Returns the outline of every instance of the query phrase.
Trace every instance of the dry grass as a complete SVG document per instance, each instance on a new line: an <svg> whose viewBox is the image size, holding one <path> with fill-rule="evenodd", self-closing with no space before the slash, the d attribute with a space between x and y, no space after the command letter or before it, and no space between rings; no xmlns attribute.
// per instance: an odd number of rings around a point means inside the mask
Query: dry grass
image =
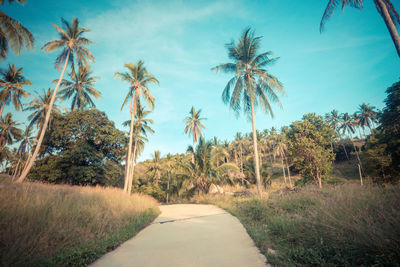
<svg viewBox="0 0 400 267"><path fill-rule="evenodd" d="M361 187L355 184L345 184L337 186L326 186L321 190L312 186L304 187L297 192L280 194L272 193L267 197L247 197L237 198L218 196L203 196L194 200L198 203L213 203L229 211L240 220L261 251L267 256L269 262L275 266L400 266L400 186L375 187L369 186ZM270 253L271 249L276 251L275 255Z"/></svg>
<svg viewBox="0 0 400 267"><path fill-rule="evenodd" d="M4 266L17 265L60 265L81 265L92 261L101 254L132 236L136 232L155 218L158 213L157 202L150 197L136 194L129 196L123 193L121 189L94 187L82 187L62 185L50 185L34 183L24 183L17 185L8 185L0 187L0 265Z"/></svg>

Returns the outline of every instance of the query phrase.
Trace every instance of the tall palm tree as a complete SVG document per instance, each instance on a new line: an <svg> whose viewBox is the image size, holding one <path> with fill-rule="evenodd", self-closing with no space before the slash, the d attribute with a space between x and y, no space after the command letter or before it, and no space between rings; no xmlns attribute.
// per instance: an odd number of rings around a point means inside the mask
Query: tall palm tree
<svg viewBox="0 0 400 267"><path fill-rule="evenodd" d="M33 111L28 117L30 121L28 127L36 126L38 130L31 147L32 148L29 153L27 159L27 163L29 159L30 159L40 134L40 132L43 127L49 107L52 95L52 91L49 87L47 91L43 89L41 94L37 93L33 100L26 105L28 105L25 109L25 111ZM50 117L48 124L51 125L51 119L54 113L60 113L60 106L54 104L52 110L52 114ZM25 165L24 169L28 166ZM56 96L56 101L58 98Z"/></svg>
<svg viewBox="0 0 400 267"><path fill-rule="evenodd" d="M396 27L400 25L400 18L398 14L390 0L373 0L378 12L383 19L389 32L396 49L398 55L400 58L400 38L398 33ZM322 33L324 26L325 22L331 17L334 11L340 4L343 12L346 5L350 6L357 9L362 9L363 7L364 0L329 0L320 23L320 30Z"/></svg>
<svg viewBox="0 0 400 267"><path fill-rule="evenodd" d="M22 108L21 97L27 98L29 94L24 89L23 91L23 86L33 84L22 75L22 68L16 68L14 64L8 66L8 69L0 69L0 87L2 87L0 94L0 101L1 105L0 112L0 118L2 114L5 106L5 105L10 103L11 100L15 108L18 112Z"/></svg>
<svg viewBox="0 0 400 267"><path fill-rule="evenodd" d="M39 138L31 159L27 162L26 166L17 181L21 182L25 179L31 168L39 151L42 142L48 125L53 105L56 99L57 91L60 85L67 67L68 63L71 63L72 68L74 69L74 58L76 57L79 65L88 65L88 61L94 62L94 57L92 54L85 46L93 43L82 35L90 30L79 26L79 21L76 17L72 19L72 24L70 24L61 17L61 21L63 25L63 29L58 26L53 24L59 34L60 39L48 42L42 47L47 53L61 48L62 50L56 60L56 68L59 69L60 65L64 62L63 68L58 81L51 97L49 105L43 125L42 130L41 128Z"/></svg>
<svg viewBox="0 0 400 267"><path fill-rule="evenodd" d="M358 168L359 172L360 180L361 185L363 185L362 171L362 164L358 153L352 138L352 133L353 135L355 131L354 128L354 121L352 117L348 113L344 113L342 116L342 118L340 128L342 130L342 134L343 134L347 133L349 138L352 143L354 150L354 151L356 154L358 162Z"/></svg>
<svg viewBox="0 0 400 267"><path fill-rule="evenodd" d="M285 94L284 88L279 80L274 76L268 73L266 67L276 62L279 58L271 58L271 52L265 52L257 55L260 45L261 37L254 37L254 33L248 27L240 37L237 43L233 42L226 45L229 57L234 63L223 63L211 69L228 73L235 73L234 77L230 79L222 93L222 99L224 103L229 105L238 115L243 107L244 113L252 119L253 136L254 162L258 193L261 195L261 188L259 164L255 118L255 108L259 106L273 117L273 112L269 101L280 103L277 93Z"/></svg>
<svg viewBox="0 0 400 267"><path fill-rule="evenodd" d="M133 129L133 146L132 151L131 164L136 164L136 159L138 155L140 155L144 148L145 142L148 141L147 137L148 133L154 134L154 130L150 126L154 121L145 117L152 112L146 110L142 105L138 102ZM123 126L127 127L131 125L131 120L126 120L128 121L123 122ZM131 193L132 182L128 181L128 186L127 191ZM129 164L128 157L126 157L126 170ZM133 179L133 167L131 171L130 179Z"/></svg>
<svg viewBox="0 0 400 267"><path fill-rule="evenodd" d="M370 130L371 131L374 126L374 122L375 124L377 121L377 112L373 110L376 108L373 106L368 105L364 103L363 104L359 106L358 114L359 116L359 123L362 128L364 128L366 125Z"/></svg>
<svg viewBox="0 0 400 267"><path fill-rule="evenodd" d="M96 84L96 80L98 77L91 76L92 72L88 66L83 66L83 65L79 67L78 74L73 69L69 75L70 80L63 79L60 86L64 88L59 91L59 93L61 100L70 99L72 96L71 110L78 109L83 110L86 106L95 107L95 105L91 97L93 97L97 99L101 97L101 93L92 86ZM56 79L53 83L57 83Z"/></svg>
<svg viewBox="0 0 400 267"><path fill-rule="evenodd" d="M15 54L18 56L24 47L29 48L33 48L34 42L34 38L30 31L21 24L20 22L9 16L2 11L0 11L0 59L4 59L6 57L9 47L10 47ZM17 0L15 1L24 4L25 0ZM0 0L0 4L3 5L6 0ZM13 0L8 0L9 3L14 2Z"/></svg>
<svg viewBox="0 0 400 267"><path fill-rule="evenodd" d="M325 118L327 121L337 133L338 129L338 128L340 124L340 116L337 110L335 109L329 113L325 114Z"/></svg>
<svg viewBox="0 0 400 267"><path fill-rule="evenodd" d="M22 136L22 130L18 128L19 123L18 123L12 119L12 114L8 112L4 118L0 118L0 148L2 151L7 144L11 145L15 142L13 141L17 141L21 140Z"/></svg>
<svg viewBox="0 0 400 267"><path fill-rule="evenodd" d="M23 132L21 142L20 144L17 151L17 155L18 157L13 176L12 180L14 180L16 176L20 171L20 167L23 163L26 158L26 155L30 150L32 146L33 141L32 132L33 128L29 124L25 129L24 134Z"/></svg>
<svg viewBox="0 0 400 267"><path fill-rule="evenodd" d="M130 111L131 117L130 134L127 158L128 159L125 178L124 190L130 193L127 188L131 186L133 180L129 177L133 175L134 163L133 164L132 146L134 131L134 118L137 111L137 105L142 97L147 103L150 109L153 110L154 102L154 96L150 92L148 88L149 84L153 83L157 85L159 84L158 80L151 74L147 70L142 60L139 60L136 64L128 63L123 66L129 70L126 72L116 72L113 78L119 78L123 81L127 82L130 84L128 93L125 98L122 104L121 111L128 100L130 99Z"/></svg>
<svg viewBox="0 0 400 267"><path fill-rule="evenodd" d="M159 150L156 150L153 155L152 158L152 162L151 160L149 167L148 165L147 173L152 173L154 184L156 184L157 185L161 177L161 173L163 169L161 165L161 161L160 152Z"/></svg>
<svg viewBox="0 0 400 267"><path fill-rule="evenodd" d="M185 125L184 133L190 135L188 136L192 135L193 143L192 147L194 148L197 141L199 137L203 136L202 128L205 129L207 128L201 123L201 121L207 119L205 118L201 118L200 116L201 110L200 108L197 112L193 106L192 107L189 113L189 116L185 117L184 121ZM194 164L194 156L192 153L192 161Z"/></svg>

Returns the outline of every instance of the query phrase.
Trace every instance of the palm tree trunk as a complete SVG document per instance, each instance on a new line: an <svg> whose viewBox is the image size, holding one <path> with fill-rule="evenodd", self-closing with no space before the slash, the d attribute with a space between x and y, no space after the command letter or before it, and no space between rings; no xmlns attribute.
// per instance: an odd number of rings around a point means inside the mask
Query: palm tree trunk
<svg viewBox="0 0 400 267"><path fill-rule="evenodd" d="M291 187L292 185L291 177L290 170L288 164L288 162L286 157L285 155L286 167L287 168L289 183Z"/></svg>
<svg viewBox="0 0 400 267"><path fill-rule="evenodd" d="M351 140L351 136L350 139L352 143L353 147L357 157L358 162L358 166L360 181L361 185L363 185L362 169L362 165L358 152L352 139Z"/></svg>
<svg viewBox="0 0 400 267"><path fill-rule="evenodd" d="M127 190L126 192L130 193L129 188L129 182L132 165L131 161L133 157L132 156L132 152L133 134L134 118L135 116L137 103L137 99L138 93L137 88L135 88L135 92L133 102L132 104L132 97L131 100L130 111L131 115L130 134L129 140L128 153L128 166L126 170L125 179L125 180L127 184Z"/></svg>
<svg viewBox="0 0 400 267"><path fill-rule="evenodd" d="M168 174L167 190L166 198L166 202L168 205L169 201L169 194L170 182L170 178Z"/></svg>
<svg viewBox="0 0 400 267"><path fill-rule="evenodd" d="M253 100L250 100L251 104L251 112L252 120L253 140L254 156L255 168L256 180L257 186L257 190L260 197L261 195L261 191L260 174L258 158L257 139L256 130L255 117Z"/></svg>
<svg viewBox="0 0 400 267"><path fill-rule="evenodd" d="M14 173L12 179L13 182L18 172L21 159L19 157Z"/></svg>
<svg viewBox="0 0 400 267"><path fill-rule="evenodd" d="M283 159L283 155L281 158L281 165L284 178L285 185L287 185L287 181L286 177L284 164Z"/></svg>
<svg viewBox="0 0 400 267"><path fill-rule="evenodd" d="M344 144L342 144L344 150L347 160L349 160L349 156L348 155Z"/></svg>
<svg viewBox="0 0 400 267"><path fill-rule="evenodd" d="M193 148L192 155L192 162L194 165L194 156L195 146L194 148L195 144L195 140L193 135L193 141L192 150Z"/></svg>
<svg viewBox="0 0 400 267"><path fill-rule="evenodd" d="M32 153L34 150L36 143L37 143L40 132L40 129L38 129L38 131L36 135L30 151L26 160L26 162L22 171L23 172L26 168L28 164L29 160L30 161Z"/></svg>
<svg viewBox="0 0 400 267"><path fill-rule="evenodd" d="M387 27L395 47L398 55L400 58L400 38L393 21L390 15L386 5L383 1L384 0L374 0L375 3L377 8L383 19Z"/></svg>
<svg viewBox="0 0 400 267"><path fill-rule="evenodd" d="M0 111L0 117L1 119L2 115L4 108L6 104L6 102L5 100L2 104Z"/></svg>
<svg viewBox="0 0 400 267"><path fill-rule="evenodd" d="M32 167L38 153L46 131L50 117L53 105L54 105L55 100L57 92L63 77L68 64L69 59L71 51L72 50L69 50L66 57L62 72L61 71L60 77L54 90L50 101L49 107L46 113L45 121L40 132L40 134L38 142L36 146L33 154L31 158L27 164L25 169L23 171L20 176L17 180L17 182L22 182L26 177Z"/></svg>
<svg viewBox="0 0 400 267"><path fill-rule="evenodd" d="M135 139L134 149L133 152L131 156L132 158L130 162L130 169L128 183L128 193L130 194L132 190L133 178L134 171L136 160L137 142Z"/></svg>

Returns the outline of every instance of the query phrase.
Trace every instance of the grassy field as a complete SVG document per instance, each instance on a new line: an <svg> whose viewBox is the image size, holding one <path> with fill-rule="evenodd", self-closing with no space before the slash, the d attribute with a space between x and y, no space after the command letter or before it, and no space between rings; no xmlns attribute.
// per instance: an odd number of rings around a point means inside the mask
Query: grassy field
<svg viewBox="0 0 400 267"><path fill-rule="evenodd" d="M203 196L192 200L198 203L208 203L215 204L227 210L240 220L261 251L273 266L400 266L400 187L389 186L384 188L380 187L361 187L355 184L344 184L335 186L326 186L321 190L312 186L301 188L297 192L265 194L264 198L248 197L237 198L222 196Z"/></svg>
<svg viewBox="0 0 400 267"><path fill-rule="evenodd" d="M119 189L94 187L77 187L58 185L49 185L34 183L13 184L3 185L7 182L3 178L0 189L0 266L84 266L133 236L141 229L152 221L159 213L156 201L150 197L142 195L133 195L129 196Z"/></svg>

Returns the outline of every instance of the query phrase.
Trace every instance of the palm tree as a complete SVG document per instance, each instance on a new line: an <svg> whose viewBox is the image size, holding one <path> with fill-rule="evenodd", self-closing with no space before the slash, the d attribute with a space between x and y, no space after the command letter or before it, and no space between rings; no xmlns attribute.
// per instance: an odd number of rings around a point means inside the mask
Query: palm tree
<svg viewBox="0 0 400 267"><path fill-rule="evenodd" d="M19 146L17 151L18 159L15 167L14 174L12 180L14 180L16 176L19 172L20 170L19 168L26 158L26 153L31 149L33 141L32 133L32 129L31 125L28 125L25 129L25 130L22 136L21 142Z"/></svg>
<svg viewBox="0 0 400 267"><path fill-rule="evenodd" d="M375 124L377 121L377 112L373 110L376 108L373 106L368 105L364 103L363 104L359 106L358 114L359 116L359 125L364 129L365 125L366 126L370 129L370 133Z"/></svg>
<svg viewBox="0 0 400 267"><path fill-rule="evenodd" d="M373 0L376 7L379 13L383 19L389 32L396 49L398 55L400 58L400 38L398 33L395 27L400 25L400 18L398 14L390 0ZM331 17L335 9L341 4L342 10L343 12L346 5L349 5L354 8L358 9L362 9L363 7L364 0L329 0L320 23L320 32L322 32L324 27L325 22Z"/></svg>
<svg viewBox="0 0 400 267"><path fill-rule="evenodd" d="M91 52L84 47L92 42L82 35L90 30L79 26L79 21L75 18L72 19L72 26L62 18L63 29L54 24L52 25L55 27L59 34L60 39L47 42L43 47L47 53L61 48L63 50L56 60L56 67L58 70L63 61L64 63L58 82L54 90L50 100L49 107L46 114L45 120L42 127L38 141L32 156L28 162L17 182L22 182L26 177L29 172L38 153L48 125L52 108L56 99L57 91L60 85L69 62L74 70L74 58L76 57L79 65L88 65L88 60L94 63L94 57Z"/></svg>
<svg viewBox="0 0 400 267"><path fill-rule="evenodd" d="M253 133L253 142L255 169L258 193L261 195L261 189L259 163L258 155L256 131L255 116L255 107L260 105L264 111L273 117L273 112L269 101L280 103L277 93L285 94L284 88L279 80L274 76L267 72L266 67L276 62L279 58L271 58L271 52L257 53L259 49L261 37L254 37L254 32L249 28L243 32L237 43L233 42L226 45L229 58L234 62L221 64L211 70L222 71L228 73L234 73L235 75L228 83L222 93L222 99L224 103L229 105L238 115L243 107L243 112L250 117L251 114Z"/></svg>
<svg viewBox="0 0 400 267"><path fill-rule="evenodd" d="M146 118L150 111L146 111L142 105L138 102L137 110L134 123L133 130L133 144L132 153L131 164L136 164L137 155L140 155L144 148L144 144L148 141L147 137L148 133L154 134L154 130L150 126L150 124L153 124L153 120ZM127 127L131 125L131 120L126 120L128 121L123 122L123 126ZM131 189L133 180L132 182L128 181L128 185L127 191L131 193ZM126 156L126 170L127 170L129 162ZM129 179L133 179L133 169L132 167L131 174Z"/></svg>
<svg viewBox="0 0 400 267"><path fill-rule="evenodd" d="M22 68L16 68L14 64L8 66L8 69L0 69L0 87L4 88L0 91L0 100L1 104L0 113L0 118L2 114L5 106L5 105L12 101L14 107L18 112L22 108L21 97L28 97L29 93L23 90L23 86L33 84L22 75Z"/></svg>
<svg viewBox="0 0 400 267"><path fill-rule="evenodd" d="M59 91L59 93L61 100L70 99L72 96L71 110L78 109L82 110L87 106L95 107L95 105L91 97L91 96L97 99L101 97L101 93L92 86L95 85L97 77L92 77L91 75L92 73L89 67L80 66L77 74L73 69L69 75L70 80L63 79L61 83L62 90ZM57 83L56 79L53 83Z"/></svg>
<svg viewBox="0 0 400 267"><path fill-rule="evenodd" d="M28 117L30 121L28 126L31 127L36 126L38 130L33 142L26 163L30 159L33 151L32 151L36 144L39 138L40 132L43 127L49 107L50 102L52 94L52 91L49 87L47 91L43 89L41 95L36 92L36 97L29 103L27 108L25 108L25 111L33 111ZM52 117L54 113L60 113L60 106L54 104L52 109L53 113L50 117L48 124L51 125ZM58 98L56 95L56 101ZM23 168L25 169L27 165Z"/></svg>
<svg viewBox="0 0 400 267"><path fill-rule="evenodd" d="M8 112L4 118L0 118L0 148L2 151L7 144L11 145L16 141L20 141L22 137L22 130L16 127L20 124L13 120L12 119L12 114Z"/></svg>
<svg viewBox="0 0 400 267"><path fill-rule="evenodd" d="M354 134L355 130L354 129L354 121L352 117L348 113L344 113L342 116L341 124L340 129L342 130L342 134L343 134L347 133L349 138L352 143L354 150L354 151L356 154L358 162L358 168L359 172L360 180L361 185L363 185L362 172L362 165L356 148L351 135Z"/></svg>
<svg viewBox="0 0 400 267"><path fill-rule="evenodd" d="M160 152L159 150L156 150L153 155L152 158L152 162L151 160L149 167L148 165L147 173L152 173L154 184L158 185L158 183L161 177L161 173L163 169L161 165L161 161Z"/></svg>
<svg viewBox="0 0 400 267"><path fill-rule="evenodd" d="M337 132L340 124L340 117L338 111L335 109L329 113L325 114L325 118L330 125L331 125L333 129Z"/></svg>
<svg viewBox="0 0 400 267"><path fill-rule="evenodd" d="M217 155L213 153L213 144L210 142L206 142L203 137L200 137L194 153L194 163L190 161L187 165L181 161L180 164L185 174L183 175L187 178L186 181L186 188L189 188L189 191L197 191L200 195L200 192L206 193L208 189L209 185L213 180L217 180L230 170L239 170L235 163L225 163L221 165L217 166L216 163Z"/></svg>
<svg viewBox="0 0 400 267"><path fill-rule="evenodd" d="M197 112L193 106L192 107L189 113L189 116L185 117L184 121L185 125L184 133L190 135L188 136L192 135L193 140L193 144L192 147L194 148L197 141L199 137L203 136L202 128L205 129L207 128L201 123L201 121L207 119L205 118L201 118L200 116L201 110L200 108ZM192 153L192 161L194 164L194 156Z"/></svg>
<svg viewBox="0 0 400 267"><path fill-rule="evenodd" d="M18 21L12 18L7 15L2 11L0 11L0 59L4 59L6 57L9 47L10 47L16 55L19 55L24 47L29 48L33 48L34 42L34 38L30 31L26 28ZM25 0L17 0L15 1L24 4ZM3 5L6 0L0 0L0 4ZM12 0L8 0L8 2L15 2Z"/></svg>
<svg viewBox="0 0 400 267"><path fill-rule="evenodd" d="M125 98L121 107L121 111L128 100L130 99L130 109L131 117L130 134L127 158L128 159L126 171L125 178L124 190L130 193L127 187L131 187L132 179L129 177L133 175L133 170L134 166L133 163L132 146L134 131L134 118L137 111L137 105L141 98L144 98L148 105L151 111L153 109L154 103L154 99L153 95L149 92L148 86L150 83L159 84L158 80L152 75L153 74L148 73L143 61L139 60L136 64L128 63L123 66L129 70L123 73L117 72L115 73L114 78L118 78L119 77L122 81L126 81L130 84L128 93Z"/></svg>

